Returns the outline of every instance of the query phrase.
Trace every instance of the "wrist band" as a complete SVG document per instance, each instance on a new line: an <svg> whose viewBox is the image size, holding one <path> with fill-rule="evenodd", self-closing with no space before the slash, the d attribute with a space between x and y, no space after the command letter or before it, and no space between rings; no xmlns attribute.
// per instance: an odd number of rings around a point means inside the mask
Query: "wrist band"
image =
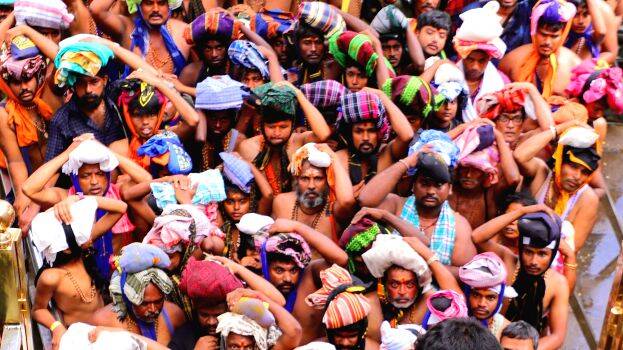
<svg viewBox="0 0 623 350"><path fill-rule="evenodd" d="M571 270L576 270L578 266L578 264L576 263L564 263L565 264L563 265Z"/></svg>
<svg viewBox="0 0 623 350"><path fill-rule="evenodd" d="M407 168L405 169L409 170L410 167L408 165L404 159L401 159L397 161L402 164Z"/></svg>
<svg viewBox="0 0 623 350"><path fill-rule="evenodd" d="M553 140L554 139L556 139L557 135L557 131L554 125L550 125L550 130L552 133Z"/></svg>
<svg viewBox="0 0 623 350"><path fill-rule="evenodd" d="M430 266L430 265L435 262L439 262L440 261L439 257L436 253L432 253L434 254L425 262Z"/></svg>
<svg viewBox="0 0 623 350"><path fill-rule="evenodd" d="M60 321L56 320L58 321L53 322L49 328L52 332L58 327L62 325Z"/></svg>

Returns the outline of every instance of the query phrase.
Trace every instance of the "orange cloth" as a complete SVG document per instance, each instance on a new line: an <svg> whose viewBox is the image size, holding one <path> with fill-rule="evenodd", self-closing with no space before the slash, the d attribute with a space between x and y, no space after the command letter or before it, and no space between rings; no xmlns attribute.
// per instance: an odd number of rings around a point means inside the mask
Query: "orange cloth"
<svg viewBox="0 0 623 350"><path fill-rule="evenodd" d="M130 158L145 169L148 169L151 162L150 157L146 156L142 157L138 156L138 150L144 142L139 136L136 130L133 125L131 116L128 110L128 105L123 103L122 107L124 118L129 129L132 135L129 145L130 151ZM162 122L166 108L167 103L165 102L162 106L158 115L156 125L156 134Z"/></svg>

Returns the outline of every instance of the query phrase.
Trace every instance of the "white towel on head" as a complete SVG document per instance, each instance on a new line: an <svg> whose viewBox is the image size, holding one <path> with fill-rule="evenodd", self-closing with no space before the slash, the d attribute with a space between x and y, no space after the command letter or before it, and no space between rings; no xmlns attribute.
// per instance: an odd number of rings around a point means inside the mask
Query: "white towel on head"
<svg viewBox="0 0 623 350"><path fill-rule="evenodd" d="M316 341L306 344L306 345L295 348L295 350L336 350L335 346L329 343L317 341Z"/></svg>
<svg viewBox="0 0 623 350"><path fill-rule="evenodd" d="M243 215L240 220L236 225L240 232L250 235L254 235L258 233L261 229L274 223L274 221L271 217L258 214L254 213L248 213Z"/></svg>
<svg viewBox="0 0 623 350"><path fill-rule="evenodd" d="M392 328L387 320L382 322L381 327L381 341L380 350L412 350L415 348L414 345L417 340L417 336L413 333L406 329L396 328Z"/></svg>
<svg viewBox="0 0 623 350"><path fill-rule="evenodd" d="M112 349L117 350L147 350L147 345L144 341L134 337L131 333L124 331L104 331L100 332L95 342L91 343L89 339L89 333L97 327L91 325L79 322L71 325L62 337L59 346L59 350L108 350Z"/></svg>
<svg viewBox="0 0 623 350"><path fill-rule="evenodd" d="M588 148L595 144L599 136L592 128L579 126L567 129L560 137L558 141L559 144L570 146L578 148Z"/></svg>
<svg viewBox="0 0 623 350"><path fill-rule="evenodd" d="M323 152L316 148L315 143L307 143L302 147L306 147L308 152L308 160L313 166L321 168L328 168L331 164L331 158L328 153Z"/></svg>
<svg viewBox="0 0 623 350"><path fill-rule="evenodd" d="M38 214L32 219L30 236L37 249L41 252L44 258L51 264L55 261L57 253L69 248L66 238L62 223L56 219L52 208L44 212ZM90 237L95 218L97 207L96 199L87 197L73 204L70 209L72 220L70 224L78 245L84 244Z"/></svg>
<svg viewBox="0 0 623 350"><path fill-rule="evenodd" d="M86 140L81 143L71 152L70 152L68 161L62 166L62 172L68 175L73 174L77 174L80 167L84 164L100 164L100 169L104 172L110 172L116 168L119 164L117 157L105 146L98 142L93 140Z"/></svg>

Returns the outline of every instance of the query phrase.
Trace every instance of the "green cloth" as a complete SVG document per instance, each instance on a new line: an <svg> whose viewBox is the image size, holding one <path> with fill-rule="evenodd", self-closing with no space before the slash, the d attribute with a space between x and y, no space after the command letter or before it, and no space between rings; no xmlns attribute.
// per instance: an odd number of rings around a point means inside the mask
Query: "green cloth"
<svg viewBox="0 0 623 350"><path fill-rule="evenodd" d="M173 288L173 283L164 271L154 267L135 273L127 275L126 282L124 286L123 291L128 300L134 305L138 306L143 302L144 294L146 287L151 283L155 284L162 292L163 294L167 295L171 293ZM127 307L123 300L121 286L121 276L118 271L115 271L112 276L109 289L113 304L113 309L121 320L128 315Z"/></svg>
<svg viewBox="0 0 623 350"><path fill-rule="evenodd" d="M56 85L62 87L66 85L71 86L75 83L76 75L95 76L103 66L107 64L110 59L114 57L112 50L102 44L91 42L77 42L62 47L55 58L54 63L57 69L54 80Z"/></svg>
<svg viewBox="0 0 623 350"><path fill-rule="evenodd" d="M350 240L346 246L345 250L349 257L348 262L348 267L351 273L355 273L355 264L351 257L358 256L364 248L368 247L375 240L377 235L381 233L381 230L378 224L375 224L366 230L359 233Z"/></svg>
<svg viewBox="0 0 623 350"><path fill-rule="evenodd" d="M297 102L296 91L287 85L276 84L269 82L254 89L253 92L261 101L261 105L283 113L289 115L294 116L296 112Z"/></svg>

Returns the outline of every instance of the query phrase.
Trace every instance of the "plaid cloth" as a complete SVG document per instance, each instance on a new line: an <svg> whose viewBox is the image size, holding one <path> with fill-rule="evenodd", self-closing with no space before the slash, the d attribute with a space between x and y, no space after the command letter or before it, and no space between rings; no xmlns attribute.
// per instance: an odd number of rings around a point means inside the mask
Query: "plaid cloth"
<svg viewBox="0 0 623 350"><path fill-rule="evenodd" d="M302 2L299 7L298 12L298 17L300 21L302 21L311 27L320 30L325 34L326 38L329 38L336 34L342 33L347 28L344 20L337 10L326 3L318 1L311 1L309 2Z"/></svg>
<svg viewBox="0 0 623 350"><path fill-rule="evenodd" d="M325 80L306 84L300 86L300 89L309 101L315 106L320 109L334 108L340 105L343 95L347 93L347 89L340 83L334 80Z"/></svg>
<svg viewBox="0 0 623 350"><path fill-rule="evenodd" d="M251 187L254 177L250 167L246 162L226 152L221 152L219 155L223 161L223 173L227 179L239 188L246 193L250 193Z"/></svg>
<svg viewBox="0 0 623 350"><path fill-rule="evenodd" d="M123 289L121 285L121 274L117 271L114 272L111 280L109 289L111 297L113 301L113 309L121 320L128 315L128 306L123 299L123 294L132 305L140 305L143 301L145 289L150 283L154 283L166 296L171 293L173 287L173 283L164 271L158 268L153 267L136 273L128 273Z"/></svg>
<svg viewBox="0 0 623 350"><path fill-rule="evenodd" d="M14 2L14 12L16 25L26 24L32 26L61 30L67 29L75 16L68 12L66 4L60 0L19 0Z"/></svg>
<svg viewBox="0 0 623 350"><path fill-rule="evenodd" d="M379 97L372 93L363 91L352 93L348 93L343 96L340 103L338 118L336 122L336 127L338 130L342 129L347 125L367 121L375 121L381 135L383 141L387 140L389 133L389 126L385 112L385 109Z"/></svg>
<svg viewBox="0 0 623 350"><path fill-rule="evenodd" d="M200 173L193 173L188 175L192 187L196 187L196 191L192 201L193 204L207 204L211 202L220 202L226 199L226 195L224 189L224 182L220 171L216 169L210 169Z"/></svg>
<svg viewBox="0 0 623 350"><path fill-rule="evenodd" d="M276 111L281 112L290 116L294 116L295 115L298 102L296 97L296 93L289 85L278 85L270 82L253 89L253 93L259 98L263 107L268 107Z"/></svg>
<svg viewBox="0 0 623 350"><path fill-rule="evenodd" d="M255 44L246 40L235 40L230 45L228 51L228 55L230 59L234 64L242 66L246 68L259 70L265 80L269 78L269 70L264 55L260 52Z"/></svg>
<svg viewBox="0 0 623 350"><path fill-rule="evenodd" d="M239 82L232 79L228 75L208 77L197 85L196 90L196 98L195 109L214 110L240 109L244 100L248 95L248 91L243 89L244 85Z"/></svg>
<svg viewBox="0 0 623 350"><path fill-rule="evenodd" d="M442 204L442 208L434 231L431 237L430 244L430 249L438 255L442 264L447 265L451 265L451 259L453 252L456 233L455 228L455 216L447 201ZM401 218L408 221L418 229L420 226L419 217L415 205L415 196L409 196L403 207L401 214ZM400 234L395 231L394 234Z"/></svg>

